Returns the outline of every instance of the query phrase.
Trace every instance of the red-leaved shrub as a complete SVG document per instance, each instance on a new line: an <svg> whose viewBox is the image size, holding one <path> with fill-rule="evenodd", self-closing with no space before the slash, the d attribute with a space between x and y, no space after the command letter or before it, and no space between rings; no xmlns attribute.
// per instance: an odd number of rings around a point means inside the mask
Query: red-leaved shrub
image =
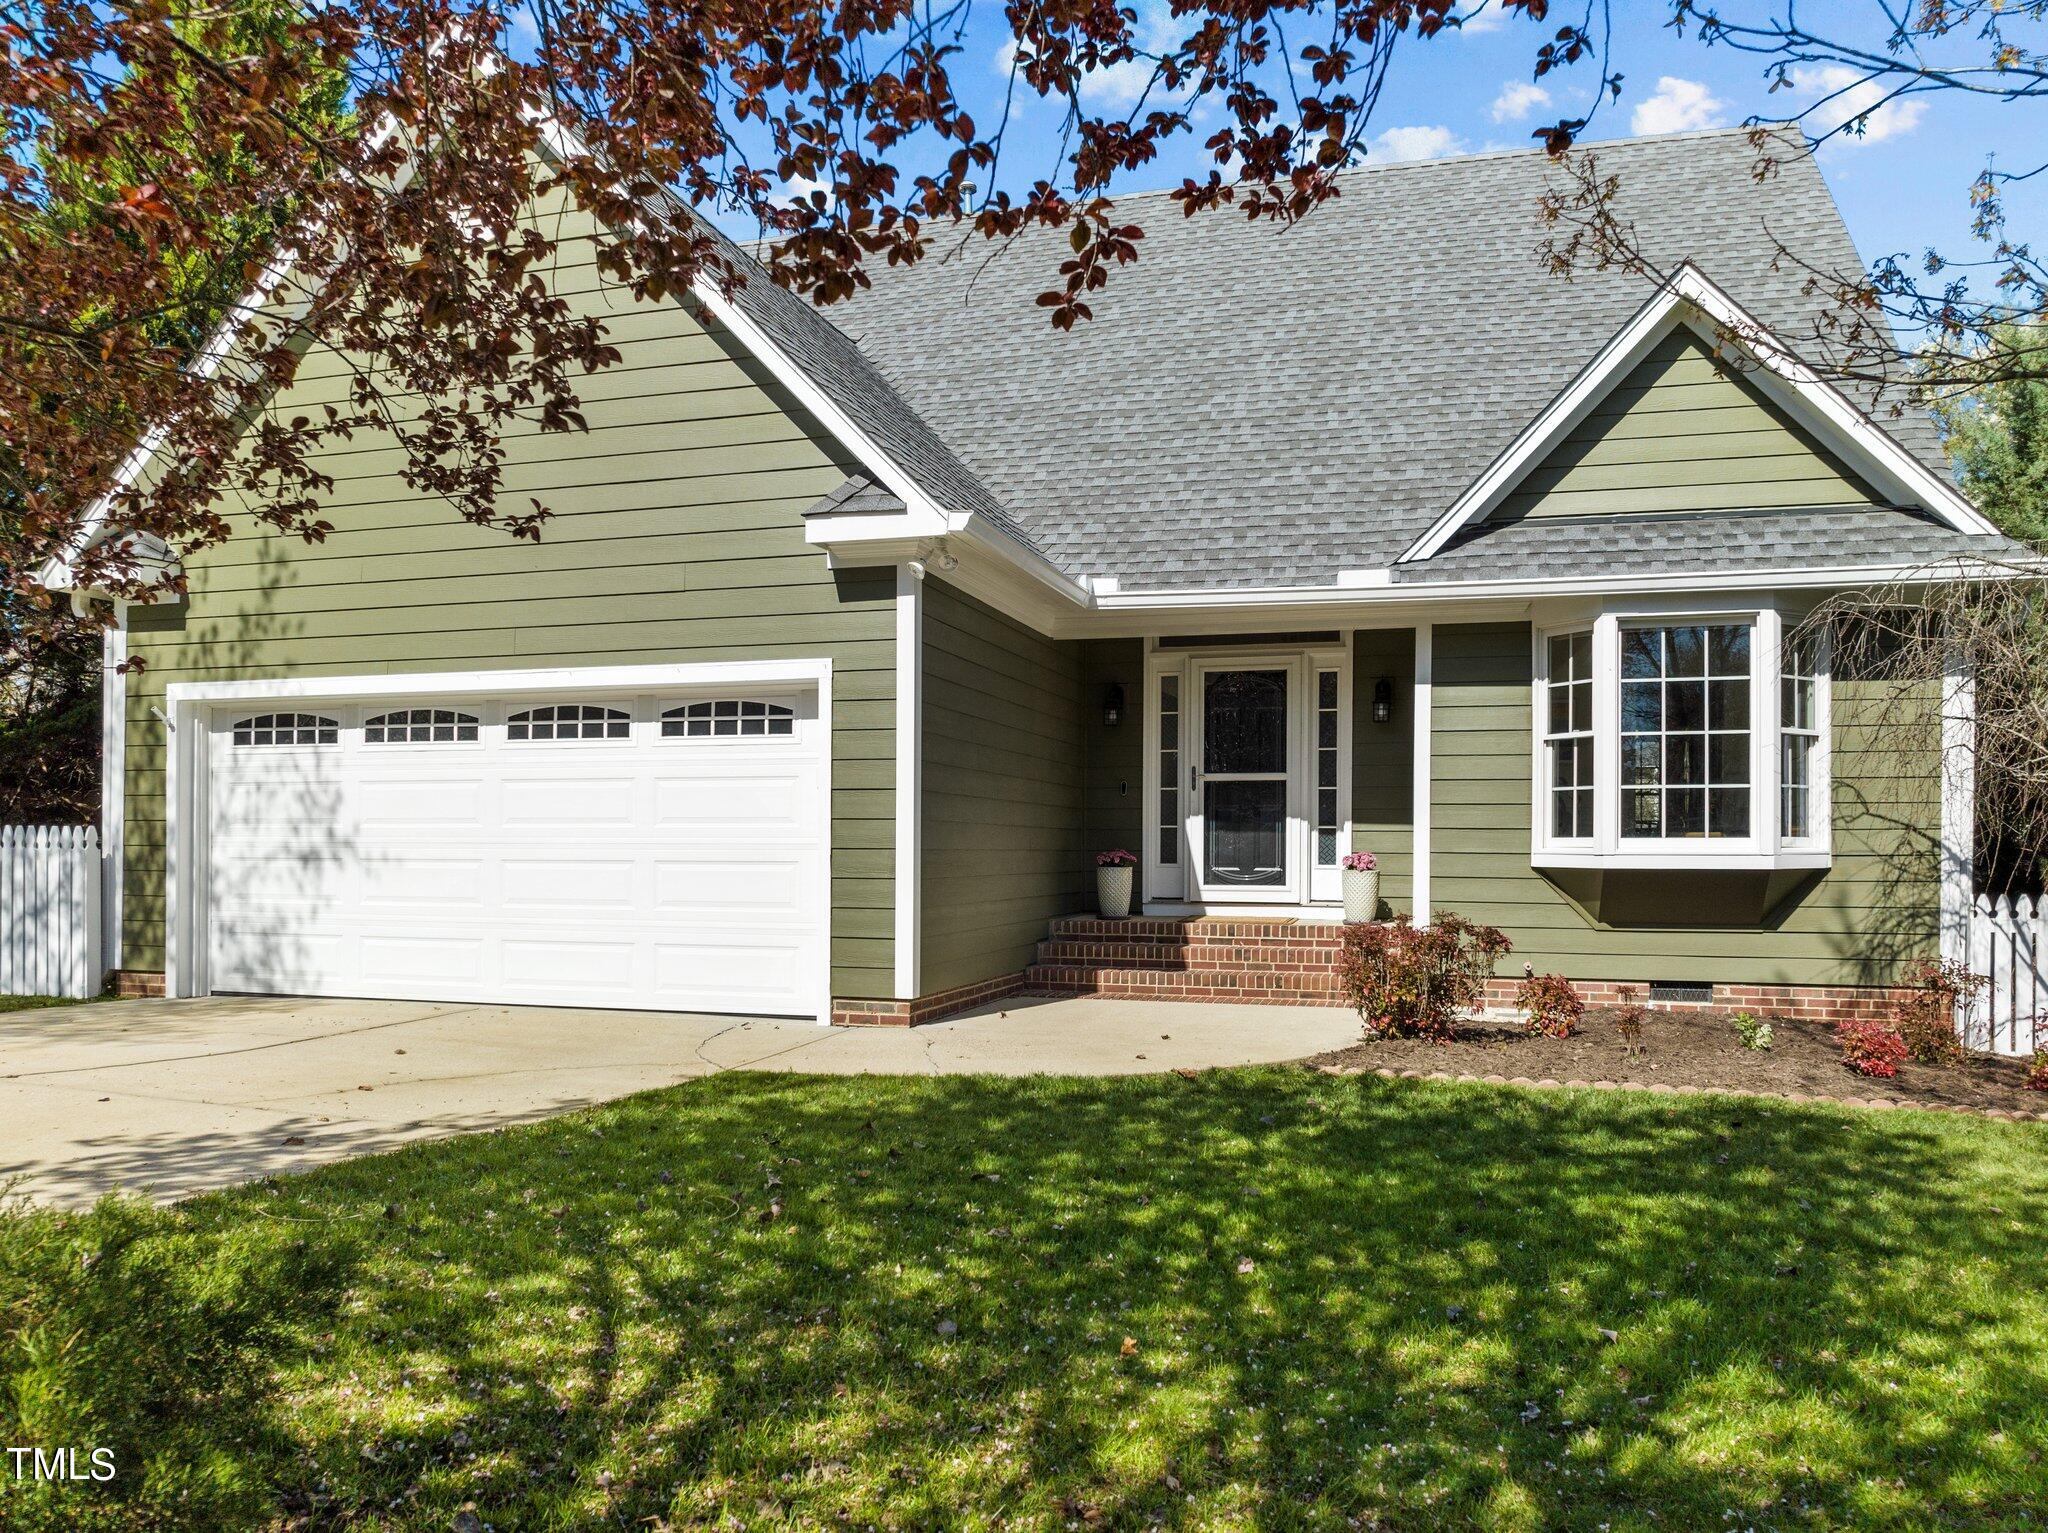
<svg viewBox="0 0 2048 1533"><path fill-rule="evenodd" d="M1425 1038L1446 1042L1453 1036L1461 1013L1479 1004L1497 958L1511 950L1510 940L1497 929L1474 924L1449 913L1439 913L1430 927L1417 929L1404 918L1391 923L1352 923L1345 927L1341 972L1347 995L1371 1036Z"/></svg>
<svg viewBox="0 0 2048 1533"><path fill-rule="evenodd" d="M1518 988L1517 1003L1526 1015L1525 1026L1529 1033L1555 1038L1567 1038L1577 1033L1585 1005L1568 980L1559 975L1530 972Z"/></svg>
<svg viewBox="0 0 2048 1533"><path fill-rule="evenodd" d="M1909 1057L1909 1049L1904 1039L1888 1025L1879 1022L1846 1020L1835 1024L1835 1036L1843 1049L1846 1063L1850 1069L1865 1077L1890 1078L1898 1074L1898 1065Z"/></svg>
<svg viewBox="0 0 2048 1533"><path fill-rule="evenodd" d="M2031 1058L2021 1084L2023 1089L2048 1092L2048 1051L2037 1051Z"/></svg>
<svg viewBox="0 0 2048 1533"><path fill-rule="evenodd" d="M1987 977L1973 973L1961 963L1920 960L1908 966L1905 977L1914 988L1891 1005L1891 1028L1904 1042L1911 1058L1919 1062L1933 1064L1958 1063L1963 1053L1959 1027L1961 1006L1973 992L1988 985Z"/></svg>

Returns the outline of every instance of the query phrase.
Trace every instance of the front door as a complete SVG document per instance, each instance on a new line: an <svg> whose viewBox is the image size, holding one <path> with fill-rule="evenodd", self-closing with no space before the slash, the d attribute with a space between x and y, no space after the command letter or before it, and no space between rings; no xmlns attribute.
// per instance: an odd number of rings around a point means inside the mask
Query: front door
<svg viewBox="0 0 2048 1533"><path fill-rule="evenodd" d="M1296 838L1291 832L1298 732L1292 715L1296 667L1292 663L1197 665L1195 680L1195 754L1189 840L1199 897L1205 901L1293 902L1301 898Z"/></svg>

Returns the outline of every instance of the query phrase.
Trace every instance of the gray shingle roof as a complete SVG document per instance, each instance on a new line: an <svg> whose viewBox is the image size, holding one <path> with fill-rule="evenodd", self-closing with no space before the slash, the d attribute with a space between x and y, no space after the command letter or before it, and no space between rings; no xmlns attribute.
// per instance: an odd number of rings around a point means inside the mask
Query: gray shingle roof
<svg viewBox="0 0 2048 1533"><path fill-rule="evenodd" d="M1914 565L1962 555L1996 559L2027 556L2025 547L2004 538L1957 532L1910 511L1852 507L1768 512L1535 519L1485 527L1428 560L1395 567L1394 582L1528 579L1782 569Z"/></svg>
<svg viewBox="0 0 2048 1533"><path fill-rule="evenodd" d="M1034 542L1069 573L1117 575L1126 589L1328 583L1340 569L1390 565L1651 295L1641 276L1584 271L1569 283L1544 269L1537 201L1554 170L1539 151L1369 168L1345 174L1340 197L1284 231L1225 212L1186 219L1159 193L1118 200L1145 228L1137 264L1115 272L1090 321L1060 335L1033 303L1064 255L1063 236L1036 232L994 252L977 240L949 259L872 273L875 288L830 312L917 413L995 491ZM1797 271L1771 269L1778 238L1819 264L1856 262L1856 253L1815 165L1798 159L1759 184L1745 132L1631 140L1598 148L1602 169L1620 176L1619 208L1660 268L1689 257L1778 333L1797 338L1816 310ZM1916 415L1885 424L1930 464L1941 458L1931 424Z"/></svg>

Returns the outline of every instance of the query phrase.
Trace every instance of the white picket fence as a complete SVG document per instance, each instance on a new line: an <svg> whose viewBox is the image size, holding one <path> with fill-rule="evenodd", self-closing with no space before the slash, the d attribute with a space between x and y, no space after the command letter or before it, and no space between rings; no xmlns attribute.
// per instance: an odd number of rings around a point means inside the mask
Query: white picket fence
<svg viewBox="0 0 2048 1533"><path fill-rule="evenodd" d="M101 855L98 831L88 826L0 826L0 994L90 997L101 989Z"/></svg>
<svg viewBox="0 0 2048 1533"><path fill-rule="evenodd" d="M1963 1031L1970 1046L2012 1056L2030 1056L2038 1046L2048 1049L2048 924L2041 903L2024 895L1995 897L1979 894L1972 910L1969 969L1990 979L1989 988L1974 1000Z"/></svg>

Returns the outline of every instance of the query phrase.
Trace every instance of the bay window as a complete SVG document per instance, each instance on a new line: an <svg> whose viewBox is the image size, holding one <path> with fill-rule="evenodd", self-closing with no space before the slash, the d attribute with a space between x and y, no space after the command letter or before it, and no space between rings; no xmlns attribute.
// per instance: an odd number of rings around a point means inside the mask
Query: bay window
<svg viewBox="0 0 2048 1533"><path fill-rule="evenodd" d="M1827 862L1825 672L1819 647L1802 636L1788 640L1786 617L1769 608L1725 611L1611 611L1538 632L1535 648L1536 774L1534 860L1561 866L1823 866Z"/></svg>

